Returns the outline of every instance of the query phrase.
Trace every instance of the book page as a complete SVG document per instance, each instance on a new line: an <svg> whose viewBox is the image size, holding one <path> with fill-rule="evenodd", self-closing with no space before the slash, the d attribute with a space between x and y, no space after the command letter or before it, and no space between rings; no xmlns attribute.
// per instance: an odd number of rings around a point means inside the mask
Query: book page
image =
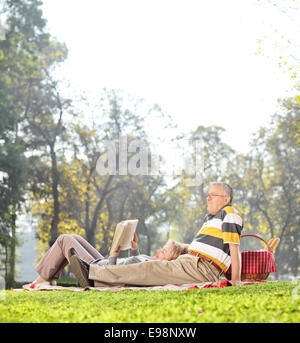
<svg viewBox="0 0 300 343"><path fill-rule="evenodd" d="M137 218L134 220L126 220L119 223L118 224L116 228L115 233L112 244L111 251L113 251L117 250L117 249L120 244L120 250L127 250L131 248L131 242L133 239L134 233L136 229L138 222Z"/></svg>

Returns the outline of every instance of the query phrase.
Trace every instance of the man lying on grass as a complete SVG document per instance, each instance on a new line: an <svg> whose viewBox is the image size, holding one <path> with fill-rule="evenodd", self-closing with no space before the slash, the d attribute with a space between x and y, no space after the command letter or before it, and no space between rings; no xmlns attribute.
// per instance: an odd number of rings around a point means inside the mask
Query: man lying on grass
<svg viewBox="0 0 300 343"><path fill-rule="evenodd" d="M88 264L81 260L74 249L70 250L69 257L71 268L81 287L93 286L98 287L120 285L153 286L171 284L182 284L208 282L216 282L222 273L226 272L230 265L232 269L232 278L231 282L234 286L240 284L241 262L239 247L240 240L240 236L243 226L243 220L241 214L230 205L232 200L232 189L228 184L222 183L213 183L210 187L207 196L207 209L208 213L200 230L190 245L181 245L187 249L187 253L179 255L175 260L157 260L157 259L146 261L137 264L123 265L108 265L100 266L96 264Z"/></svg>

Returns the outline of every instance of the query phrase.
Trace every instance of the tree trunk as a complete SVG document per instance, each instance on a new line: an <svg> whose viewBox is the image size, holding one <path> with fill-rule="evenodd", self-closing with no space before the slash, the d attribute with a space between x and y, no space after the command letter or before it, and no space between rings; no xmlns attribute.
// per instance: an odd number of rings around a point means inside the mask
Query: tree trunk
<svg viewBox="0 0 300 343"><path fill-rule="evenodd" d="M151 249L152 243L149 231L145 223L145 220L143 219L142 218L141 223L143 228L146 234L147 238L147 252L146 254L150 256L151 254Z"/></svg>
<svg viewBox="0 0 300 343"><path fill-rule="evenodd" d="M15 283L15 272L16 252L16 215L15 210L14 208L11 214L11 237L9 243L8 241L7 258L7 267L8 269L6 274L5 287L7 289L13 288Z"/></svg>
<svg viewBox="0 0 300 343"><path fill-rule="evenodd" d="M54 148L55 147L51 145L50 147L51 153L52 171L51 169L52 175L52 192L54 204L54 212L53 217L51 223L51 228L49 245L52 246L55 242L58 237L58 233L59 213L59 204L58 193L59 175L57 167L57 163L56 154Z"/></svg>

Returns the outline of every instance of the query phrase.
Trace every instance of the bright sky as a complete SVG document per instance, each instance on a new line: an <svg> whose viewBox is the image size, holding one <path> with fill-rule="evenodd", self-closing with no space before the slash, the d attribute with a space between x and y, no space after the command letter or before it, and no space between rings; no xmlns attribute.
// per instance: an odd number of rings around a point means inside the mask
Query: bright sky
<svg viewBox="0 0 300 343"><path fill-rule="evenodd" d="M207 1L193 0L44 0L43 10L51 34L67 44L69 55L59 72L58 77L69 79L74 94L85 93L92 98L99 95L103 88L120 89L134 97L143 98L150 104L156 103L177 122L180 130L187 132L201 125L219 125L225 128L227 132L222 138L239 152L247 152L250 135L262 125L266 125L278 106L277 99L285 97L294 84L287 73L278 67L278 56L287 54L278 38L282 32L287 38L300 35L300 27L273 6L259 6L256 0L213 0ZM263 39L264 53L270 57L257 54L259 47L258 39Z"/></svg>

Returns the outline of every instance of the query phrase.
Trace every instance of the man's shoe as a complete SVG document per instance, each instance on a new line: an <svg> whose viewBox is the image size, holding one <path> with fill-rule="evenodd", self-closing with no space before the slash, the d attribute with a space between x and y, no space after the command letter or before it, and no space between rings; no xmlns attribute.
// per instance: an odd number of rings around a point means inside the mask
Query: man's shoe
<svg viewBox="0 0 300 343"><path fill-rule="evenodd" d="M93 281L88 279L89 273L89 265L78 256L74 248L71 248L68 253L69 260L71 269L73 273L77 279L80 286L84 288L87 287L93 286Z"/></svg>

